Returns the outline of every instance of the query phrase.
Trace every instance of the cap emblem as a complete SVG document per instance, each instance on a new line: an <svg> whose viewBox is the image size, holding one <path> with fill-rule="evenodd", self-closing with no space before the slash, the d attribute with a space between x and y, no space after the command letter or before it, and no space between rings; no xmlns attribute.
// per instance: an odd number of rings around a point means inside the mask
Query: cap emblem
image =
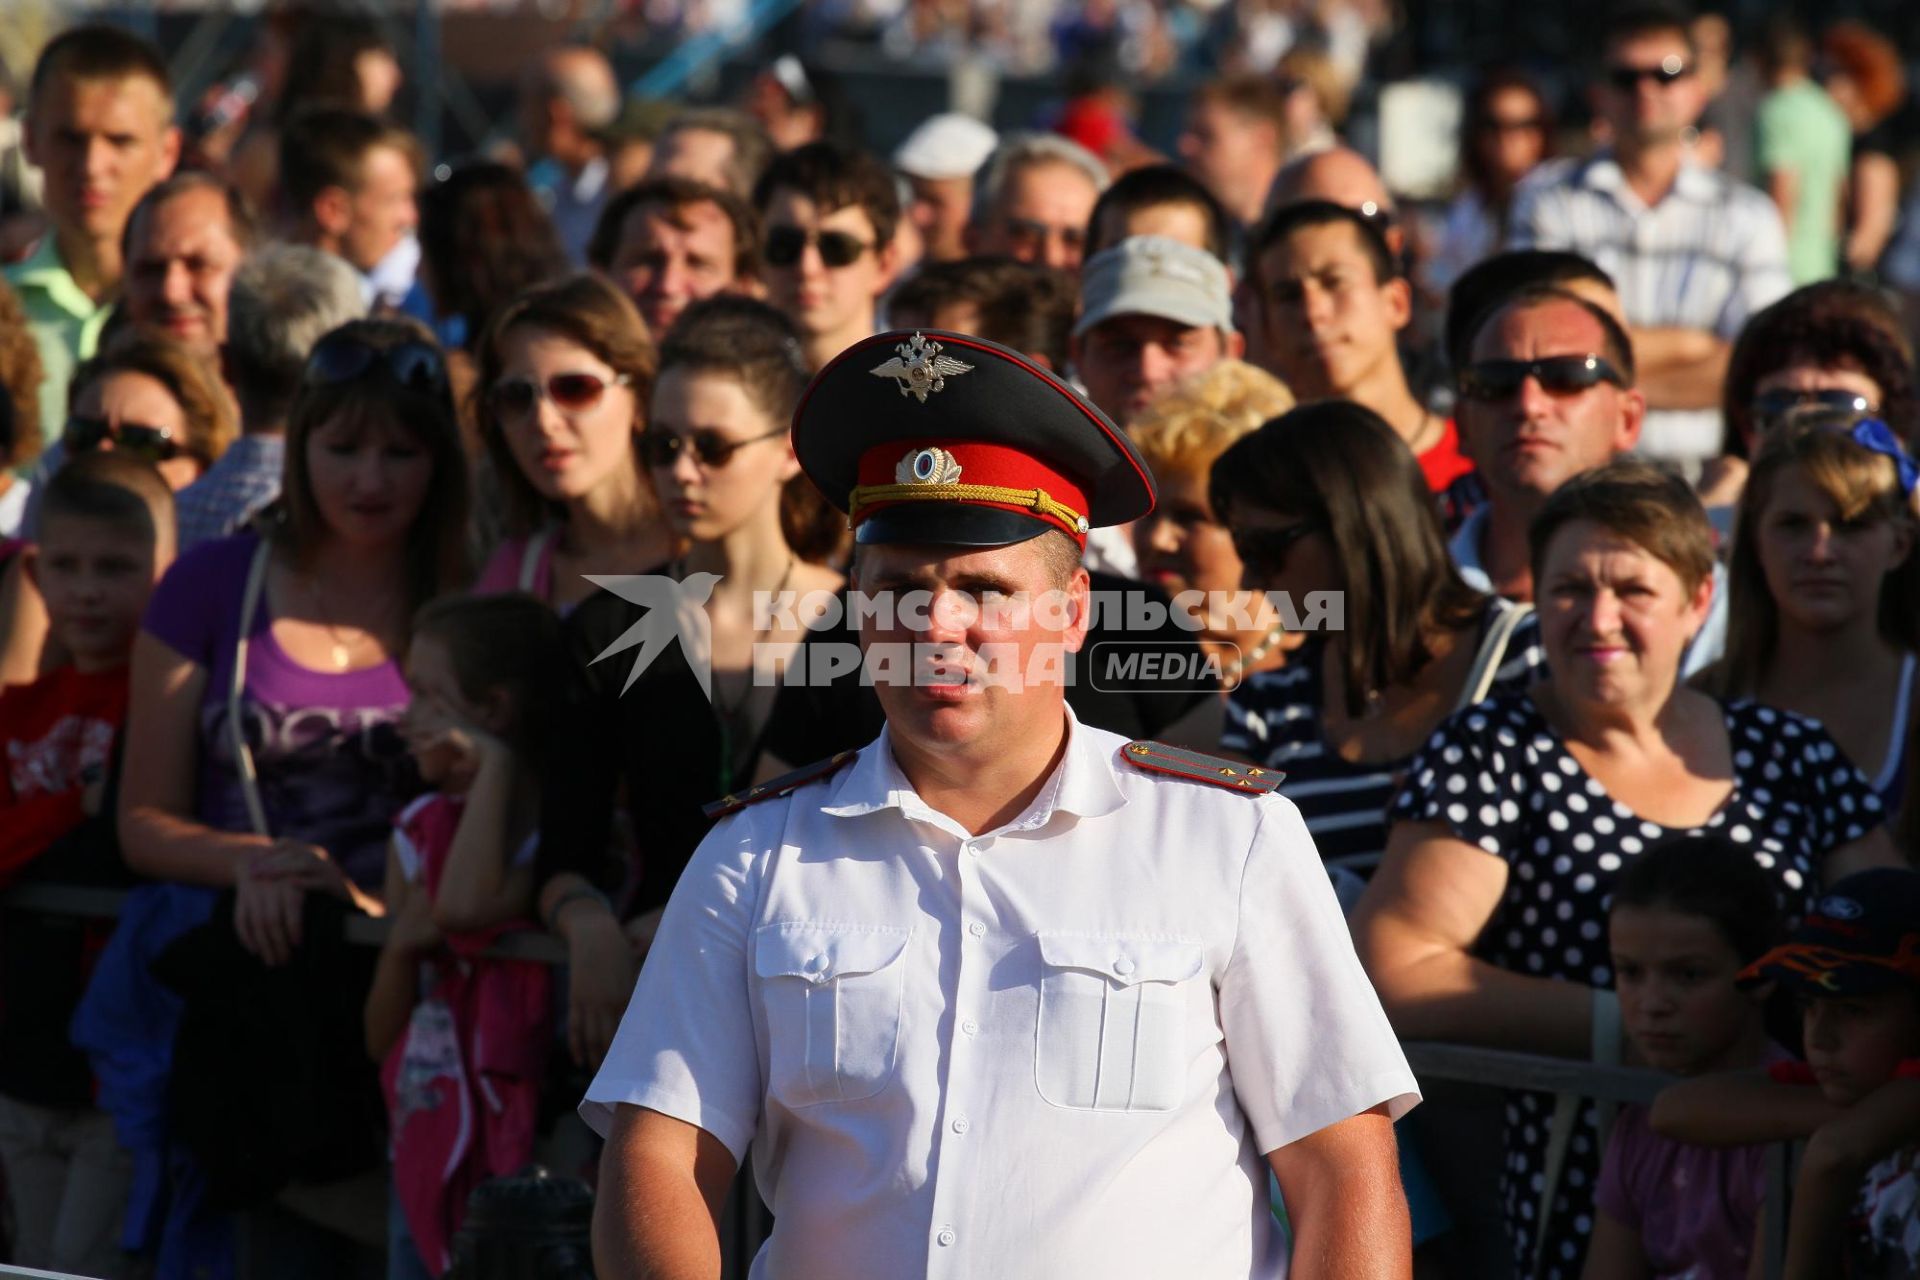
<svg viewBox="0 0 1920 1280"><path fill-rule="evenodd" d="M910 452L895 467L895 481L900 484L933 485L951 485L959 483L962 467L950 452L937 447L928 447Z"/></svg>
<svg viewBox="0 0 1920 1280"><path fill-rule="evenodd" d="M1836 920L1851 920L1859 918L1864 912L1860 904L1849 898L1838 895L1829 895L1818 902L1815 909L1817 914Z"/></svg>
<svg viewBox="0 0 1920 1280"><path fill-rule="evenodd" d="M941 353L942 343L927 340L922 333L916 332L910 341L896 344L897 355L869 372L874 376L894 379L902 396L912 395L923 405L930 395L944 390L946 379L970 372L974 366Z"/></svg>

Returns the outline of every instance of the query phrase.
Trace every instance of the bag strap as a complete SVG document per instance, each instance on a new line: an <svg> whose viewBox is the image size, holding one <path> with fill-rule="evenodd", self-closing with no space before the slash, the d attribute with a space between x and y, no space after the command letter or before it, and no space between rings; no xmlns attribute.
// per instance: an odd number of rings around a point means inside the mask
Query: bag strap
<svg viewBox="0 0 1920 1280"><path fill-rule="evenodd" d="M256 833L267 837L271 835L259 789L255 762L243 728L242 705L251 625L262 595L271 554L270 545L263 537L251 560L241 602L234 658L227 699L228 726L235 762L251 824Z"/></svg>
<svg viewBox="0 0 1920 1280"><path fill-rule="evenodd" d="M546 526L529 537L524 548L518 575L518 590L535 594L539 568L554 535L553 526Z"/></svg>
<svg viewBox="0 0 1920 1280"><path fill-rule="evenodd" d="M1496 598L1496 615L1485 636L1463 688L1461 699L1455 709L1463 709L1484 700L1488 695L1495 677L1505 658L1511 636L1523 620L1533 612L1533 606Z"/></svg>
<svg viewBox="0 0 1920 1280"><path fill-rule="evenodd" d="M1530 1273L1537 1276L1549 1238L1552 1209L1570 1150L1571 1141L1579 1118L1583 1097L1574 1093L1561 1093L1556 1095L1550 1123L1542 1173L1542 1184L1535 1223L1535 1234Z"/></svg>

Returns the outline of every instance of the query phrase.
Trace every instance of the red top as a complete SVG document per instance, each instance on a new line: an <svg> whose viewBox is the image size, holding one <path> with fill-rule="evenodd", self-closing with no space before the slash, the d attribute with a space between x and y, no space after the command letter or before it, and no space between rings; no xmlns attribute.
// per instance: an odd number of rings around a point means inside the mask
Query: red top
<svg viewBox="0 0 1920 1280"><path fill-rule="evenodd" d="M1442 494L1455 480L1474 471L1474 464L1461 452L1455 420L1450 418L1445 421L1441 438L1431 447L1419 455L1418 460L1431 491Z"/></svg>
<svg viewBox="0 0 1920 1280"><path fill-rule="evenodd" d="M0 744L4 751L5 777L0 789L0 887L4 887L24 866L84 820L83 797L87 786L106 777L114 740L127 716L128 672L125 667L89 675L65 665L26 685L9 686L0 691Z"/></svg>

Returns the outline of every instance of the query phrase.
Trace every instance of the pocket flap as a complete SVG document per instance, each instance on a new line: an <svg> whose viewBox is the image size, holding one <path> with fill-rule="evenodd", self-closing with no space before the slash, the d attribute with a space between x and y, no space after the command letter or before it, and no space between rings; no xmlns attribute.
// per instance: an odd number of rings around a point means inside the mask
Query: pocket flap
<svg viewBox="0 0 1920 1280"><path fill-rule="evenodd" d="M1180 982L1199 976L1204 966L1204 950L1199 942L1162 938L1141 938L1107 935L1044 933L1037 935L1043 960L1050 966L1094 971L1121 985L1129 986L1144 982Z"/></svg>
<svg viewBox="0 0 1920 1280"><path fill-rule="evenodd" d="M817 984L852 974L873 972L885 968L900 957L912 932L910 927L875 925L829 924L810 922L778 922L761 926L756 931L755 973L764 978L786 976L802 978Z"/></svg>

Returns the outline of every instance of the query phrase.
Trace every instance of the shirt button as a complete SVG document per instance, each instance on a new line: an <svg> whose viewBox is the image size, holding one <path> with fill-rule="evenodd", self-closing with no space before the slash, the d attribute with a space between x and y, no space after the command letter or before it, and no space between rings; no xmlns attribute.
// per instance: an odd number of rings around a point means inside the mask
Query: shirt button
<svg viewBox="0 0 1920 1280"><path fill-rule="evenodd" d="M970 1122L964 1117L960 1117L953 1120L951 1127L956 1134L964 1135L970 1129Z"/></svg>
<svg viewBox="0 0 1920 1280"><path fill-rule="evenodd" d="M807 973L818 974L825 969L828 961L826 954L817 954L808 958L804 966Z"/></svg>
<svg viewBox="0 0 1920 1280"><path fill-rule="evenodd" d="M937 1233L936 1240L939 1245L944 1247L954 1245L956 1238L956 1233L949 1227L944 1227Z"/></svg>
<svg viewBox="0 0 1920 1280"><path fill-rule="evenodd" d="M964 1034L968 1036L973 1036L978 1033L979 1027L977 1021L969 1018L962 1022L961 1027Z"/></svg>
<svg viewBox="0 0 1920 1280"><path fill-rule="evenodd" d="M1122 956L1115 960L1114 965L1115 971L1123 976L1131 974L1135 968L1134 962L1129 958Z"/></svg>
<svg viewBox="0 0 1920 1280"><path fill-rule="evenodd" d="M976 921L968 924L968 931L970 935L976 938L984 936L986 929L985 925L980 922Z"/></svg>

